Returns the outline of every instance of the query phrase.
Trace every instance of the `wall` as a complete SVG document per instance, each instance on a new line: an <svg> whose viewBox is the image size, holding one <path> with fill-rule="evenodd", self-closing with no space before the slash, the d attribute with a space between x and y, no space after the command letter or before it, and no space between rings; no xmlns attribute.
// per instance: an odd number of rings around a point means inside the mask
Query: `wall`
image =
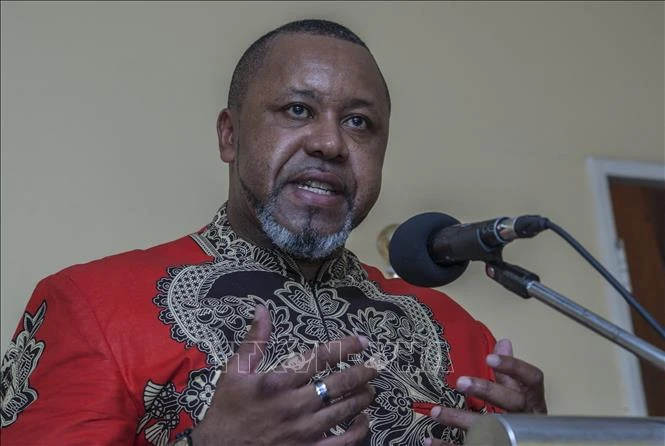
<svg viewBox="0 0 665 446"><path fill-rule="evenodd" d="M39 279L68 265L173 239L204 226L227 194L227 173L216 152L215 116L223 106L232 69L245 47L265 31L293 19L315 16L340 21L358 32L372 49L391 87L394 109L383 191L374 211L352 236L349 246L370 263L382 264L374 242L382 227L427 210L444 211L464 221L524 213L541 213L564 227L596 253L595 219L584 159L589 155L664 162L664 80L663 6L662 2L422 2L296 2L292 3L170 2L3 2L1 39L2 315L1 346L4 351L30 293ZM518 355L540 366L546 373L548 401L552 414L628 414L625 392L634 384L623 380L617 362L617 347L536 301L523 301L484 277L482 264L473 264L467 274L444 289L501 337L511 337ZM543 283L609 318L602 279L554 234L546 233L531 241L519 241L505 249L505 258L539 273Z"/></svg>

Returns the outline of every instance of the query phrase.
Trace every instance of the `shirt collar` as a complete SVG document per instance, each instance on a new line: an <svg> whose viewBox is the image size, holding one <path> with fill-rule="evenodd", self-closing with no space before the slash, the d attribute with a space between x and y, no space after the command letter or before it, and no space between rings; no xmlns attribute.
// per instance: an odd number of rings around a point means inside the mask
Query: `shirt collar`
<svg viewBox="0 0 665 446"><path fill-rule="evenodd" d="M225 202L218 210L213 219L203 230L201 234L214 248L217 254L222 258L227 256L229 247L233 249L235 256L239 249L248 255L253 251L259 250L262 259L270 259L283 262L287 267L288 275L304 280L299 268L293 257L275 247L271 248L262 247L238 235L231 227L227 213L227 203ZM357 257L345 247L340 254L332 259L326 261L319 272L315 281L317 283L339 281L352 277L365 278L364 271Z"/></svg>

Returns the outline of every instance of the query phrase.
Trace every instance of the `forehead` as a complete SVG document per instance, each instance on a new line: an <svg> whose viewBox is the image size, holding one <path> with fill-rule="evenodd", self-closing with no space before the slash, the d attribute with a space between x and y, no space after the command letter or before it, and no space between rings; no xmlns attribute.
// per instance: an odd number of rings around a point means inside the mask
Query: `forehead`
<svg viewBox="0 0 665 446"><path fill-rule="evenodd" d="M270 97L290 91L310 91L323 98L334 101L339 100L360 99L374 103L379 107L387 107L386 91L377 66L367 49L357 44L336 38L299 33L278 36L270 44L268 51L258 72L248 88L248 96Z"/></svg>

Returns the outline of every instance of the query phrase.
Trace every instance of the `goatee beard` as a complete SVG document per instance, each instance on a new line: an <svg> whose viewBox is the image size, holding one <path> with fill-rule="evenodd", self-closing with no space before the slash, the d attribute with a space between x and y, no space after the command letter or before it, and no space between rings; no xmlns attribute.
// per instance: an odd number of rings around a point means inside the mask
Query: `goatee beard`
<svg viewBox="0 0 665 446"><path fill-rule="evenodd" d="M256 214L264 232L271 241L281 250L297 259L312 260L324 259L343 246L348 238L353 227L353 209L351 200L349 200L349 210L342 226L337 232L330 234L320 234L312 225L313 218L317 211L313 209L304 225L300 227L298 232L293 232L277 221L274 216L277 205L277 197L283 186L278 187L271 195L267 203L263 205L241 179L240 183L247 197L254 206Z"/></svg>

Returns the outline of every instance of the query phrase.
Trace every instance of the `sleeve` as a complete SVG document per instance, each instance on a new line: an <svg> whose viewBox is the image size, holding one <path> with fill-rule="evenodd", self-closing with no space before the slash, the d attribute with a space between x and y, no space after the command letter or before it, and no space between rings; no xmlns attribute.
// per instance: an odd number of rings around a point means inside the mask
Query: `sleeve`
<svg viewBox="0 0 665 446"><path fill-rule="evenodd" d="M2 361L1 413L3 442L14 445L92 445L133 444L138 416L137 402L132 399L116 361L85 295L70 278L61 273L42 280L35 289Z"/></svg>

